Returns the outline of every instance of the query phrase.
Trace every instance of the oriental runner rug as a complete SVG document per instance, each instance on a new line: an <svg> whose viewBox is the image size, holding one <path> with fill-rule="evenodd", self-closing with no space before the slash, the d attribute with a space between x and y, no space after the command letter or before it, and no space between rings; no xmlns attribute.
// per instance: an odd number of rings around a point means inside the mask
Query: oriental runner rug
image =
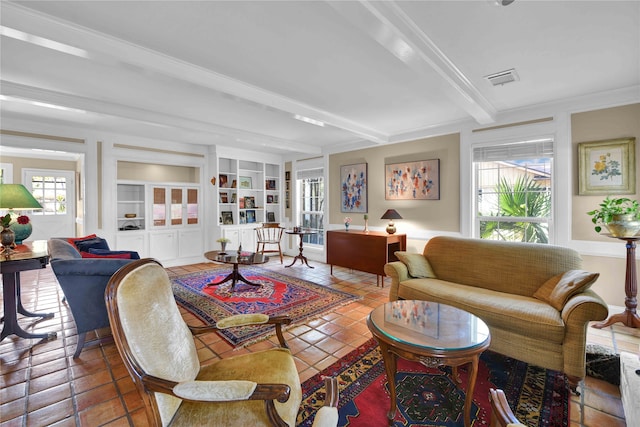
<svg viewBox="0 0 640 427"><path fill-rule="evenodd" d="M178 303L206 323L212 324L221 319L232 315L261 313L273 316L280 315L288 315L292 320L291 327L321 316L339 307L360 299L361 297L323 286L301 279L254 267L241 266L241 274L251 282L262 283L261 287L252 286L239 282L235 285L235 289L231 292L231 281L218 286L206 287L208 283L220 281L228 275L229 269L224 267L172 277L172 290ZM226 341L235 346L244 346L273 336L276 332L272 324L229 328L218 332Z"/></svg>
<svg viewBox="0 0 640 427"><path fill-rule="evenodd" d="M502 388L519 421L530 427L566 427L569 423L569 404L570 392L566 378L562 373L533 366L486 350L481 356L471 412L472 427L488 426L490 421L489 388ZM372 339L349 354L302 384L303 399L297 422L298 427L311 426L315 413L324 403L324 376L338 377L340 390L339 413L339 426L364 427L383 427L387 425L386 413L389 409L390 401L382 357L375 341ZM451 369L447 367L431 368L398 358L397 386L398 406L394 426L429 426L450 427L463 425L463 408L467 383L467 368L463 367L458 368L462 383L459 387L451 378Z"/></svg>

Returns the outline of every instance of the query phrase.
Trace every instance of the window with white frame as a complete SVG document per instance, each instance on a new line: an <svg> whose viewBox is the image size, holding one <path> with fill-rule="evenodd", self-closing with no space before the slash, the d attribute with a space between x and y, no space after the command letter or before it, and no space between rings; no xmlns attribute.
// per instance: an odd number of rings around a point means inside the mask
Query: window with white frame
<svg viewBox="0 0 640 427"><path fill-rule="evenodd" d="M540 139L505 144L481 146L473 148L473 156L475 196L475 236L484 239L541 243L550 243L552 223L552 189L553 139Z"/></svg>
<svg viewBox="0 0 640 427"><path fill-rule="evenodd" d="M63 176L51 176L33 175L31 177L32 193L34 197L43 206L43 210L34 212L34 215L67 215L67 179Z"/></svg>
<svg viewBox="0 0 640 427"><path fill-rule="evenodd" d="M325 197L324 180L323 176L324 170L322 166L317 163L323 159L312 159L312 161L297 162L296 181L297 198L298 202L297 206L299 226L317 233L304 235L303 240L304 244L324 246L324 203Z"/></svg>

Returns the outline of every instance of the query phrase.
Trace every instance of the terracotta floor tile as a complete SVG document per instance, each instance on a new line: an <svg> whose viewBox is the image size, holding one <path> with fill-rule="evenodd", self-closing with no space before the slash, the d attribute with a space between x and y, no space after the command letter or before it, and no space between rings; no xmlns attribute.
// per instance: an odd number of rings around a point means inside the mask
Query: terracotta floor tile
<svg viewBox="0 0 640 427"><path fill-rule="evenodd" d="M58 426L94 426L99 425L144 427L148 425L141 399L115 347L108 328L88 334L88 339L101 338L102 342L86 346L78 359L71 358L78 339L75 324L67 306L60 302L62 295L50 267L35 274L22 276L22 286L25 306L30 310L55 312L55 318L36 323L24 320L24 326L33 330L58 331L58 339L48 342L10 337L0 342L0 403L0 427L53 425ZM284 335L291 349L301 381L308 379L371 338L365 320L371 310L387 301L390 281L386 279L384 288L376 287L375 275L335 267L333 276L329 274L330 266L313 261L314 268L288 268L285 273L329 287L361 296L360 300L285 331ZM588 377L580 387L583 396L571 396L571 427L624 426L618 388L605 382ZM216 333L199 335L195 340L200 359L207 364L219 359L264 350L278 345L276 337L236 350ZM640 344L640 331L616 324L604 329L588 328L588 342L617 349L630 349L637 352ZM207 269L211 264L202 263L168 269L170 275ZM204 324L197 317L180 307L183 318L191 325ZM264 267L278 272L284 272L279 262L269 262ZM74 400L81 409L74 413Z"/></svg>

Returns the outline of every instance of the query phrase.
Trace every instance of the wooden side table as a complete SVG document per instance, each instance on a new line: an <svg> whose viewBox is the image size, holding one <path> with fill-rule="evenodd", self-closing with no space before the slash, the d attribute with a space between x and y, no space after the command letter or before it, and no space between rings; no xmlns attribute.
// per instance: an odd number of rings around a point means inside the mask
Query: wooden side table
<svg viewBox="0 0 640 427"><path fill-rule="evenodd" d="M32 270L45 268L49 261L49 257L46 240L41 240L20 245L6 257L2 256L0 260L0 271L2 275L3 287L4 325L0 337L0 341L6 337L13 334L23 338L52 340L56 338L56 332L48 332L37 334L30 333L22 329L19 324L17 318L18 313L28 317L52 318L55 313L35 313L27 311L22 304L20 296L20 271Z"/></svg>
<svg viewBox="0 0 640 427"><path fill-rule="evenodd" d="M592 326L599 329L606 327L618 322L623 323L626 327L636 328L640 327L640 318L637 312L637 286L636 263L636 257L635 253L636 247L636 241L640 240L640 236L635 236L631 237L613 237L626 242L626 250L627 248L626 261L625 292L625 311L611 316L606 320Z"/></svg>
<svg viewBox="0 0 640 427"><path fill-rule="evenodd" d="M305 235L310 235L317 234L317 231L307 230L296 231L288 230L284 233L291 235L299 235L299 254L295 256L291 264L284 266L286 267L290 267L295 264L298 259L302 262L300 263L306 265L310 268L314 268L313 266L309 265L307 257L303 255L303 239Z"/></svg>

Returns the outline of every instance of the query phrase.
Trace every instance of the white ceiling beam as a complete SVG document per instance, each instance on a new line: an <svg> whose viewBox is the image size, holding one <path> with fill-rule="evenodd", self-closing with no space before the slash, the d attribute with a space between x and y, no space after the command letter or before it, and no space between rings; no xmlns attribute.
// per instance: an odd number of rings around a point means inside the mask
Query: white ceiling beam
<svg viewBox="0 0 640 427"><path fill-rule="evenodd" d="M372 38L410 68L420 75L431 77L433 70L446 83L444 87L449 98L481 124L494 123L496 115L496 109L458 68L399 6L394 1L372 2L363 0L358 2L354 1L332 1L328 2L337 12Z"/></svg>
<svg viewBox="0 0 640 427"><path fill-rule="evenodd" d="M321 154L321 148L297 142L219 125L186 118L99 100L27 86L4 80L0 80L2 95L28 101L33 101L85 111L106 116L123 118L152 126L170 127L191 132L202 132L210 134L214 137L227 138L258 147L272 147L291 152L297 152L309 154Z"/></svg>
<svg viewBox="0 0 640 427"><path fill-rule="evenodd" d="M262 108L285 114L293 120L295 115L299 115L320 121L368 140L379 143L388 142L389 136L381 131L365 126L347 118L218 73L103 34L57 20L51 17L34 12L18 5L3 3L3 22L6 26L79 49L81 56L91 60L109 64L126 63L153 72L211 89L231 96L234 101L257 104Z"/></svg>

